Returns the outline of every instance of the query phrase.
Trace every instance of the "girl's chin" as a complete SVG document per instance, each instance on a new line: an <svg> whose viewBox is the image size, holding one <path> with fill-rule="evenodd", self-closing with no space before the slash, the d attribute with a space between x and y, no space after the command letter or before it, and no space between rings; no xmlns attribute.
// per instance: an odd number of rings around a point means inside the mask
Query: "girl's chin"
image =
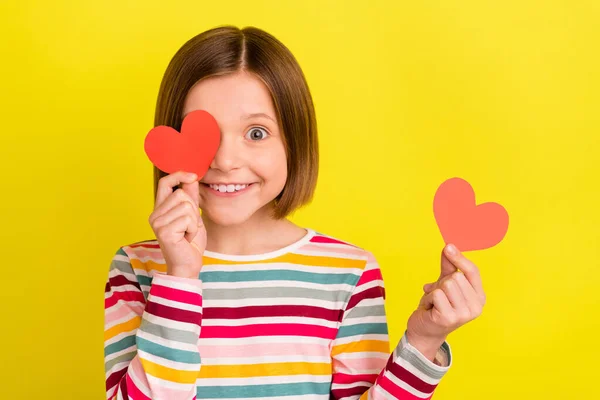
<svg viewBox="0 0 600 400"><path fill-rule="evenodd" d="M203 215L210 220L211 223L221 226L234 226L243 224L248 221L253 217L257 217L261 215L267 217L268 213L263 212L263 209L247 209L238 206L236 207L220 207L217 209L208 208L203 209Z"/></svg>

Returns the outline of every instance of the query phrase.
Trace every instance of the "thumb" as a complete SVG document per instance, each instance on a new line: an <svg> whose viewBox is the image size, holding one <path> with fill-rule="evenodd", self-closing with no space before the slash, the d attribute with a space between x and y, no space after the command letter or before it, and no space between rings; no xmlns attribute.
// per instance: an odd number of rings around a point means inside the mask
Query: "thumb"
<svg viewBox="0 0 600 400"><path fill-rule="evenodd" d="M440 280L445 277L450 275L458 270L447 257L444 250L442 250L441 259L441 271L438 280Z"/></svg>

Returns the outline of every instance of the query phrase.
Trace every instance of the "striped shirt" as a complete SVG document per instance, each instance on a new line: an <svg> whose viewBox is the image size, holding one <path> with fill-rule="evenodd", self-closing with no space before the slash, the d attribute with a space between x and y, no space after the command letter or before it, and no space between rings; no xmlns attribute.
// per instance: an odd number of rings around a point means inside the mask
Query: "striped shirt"
<svg viewBox="0 0 600 400"><path fill-rule="evenodd" d="M104 338L106 399L242 399L275 398L313 400L324 399L429 399L451 364L451 352L447 343L442 344L434 364L407 342L406 333L390 355L387 323L384 305L385 291L379 266L370 252L309 229L307 235L296 243L277 251L261 255L232 256L206 251L199 280L166 275L166 265L157 241L150 240L121 247L112 258L105 290L105 327Z"/></svg>

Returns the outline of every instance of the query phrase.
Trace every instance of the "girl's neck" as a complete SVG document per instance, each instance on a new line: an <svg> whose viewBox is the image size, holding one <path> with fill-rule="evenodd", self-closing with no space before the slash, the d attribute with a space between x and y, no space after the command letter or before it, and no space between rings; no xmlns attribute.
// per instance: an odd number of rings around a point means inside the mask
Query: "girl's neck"
<svg viewBox="0 0 600 400"><path fill-rule="evenodd" d="M278 250L296 242L306 235L307 231L286 219L277 220L261 210L241 224L228 226L218 225L203 214L203 220L207 233L207 251L228 255L253 255L262 254Z"/></svg>

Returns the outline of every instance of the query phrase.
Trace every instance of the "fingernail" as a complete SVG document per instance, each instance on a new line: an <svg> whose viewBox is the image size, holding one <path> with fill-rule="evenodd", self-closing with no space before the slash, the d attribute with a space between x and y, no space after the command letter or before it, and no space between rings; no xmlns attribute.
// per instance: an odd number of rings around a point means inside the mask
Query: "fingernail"
<svg viewBox="0 0 600 400"><path fill-rule="evenodd" d="M447 251L449 255L455 255L457 252L456 247L454 245L450 244L447 247Z"/></svg>

